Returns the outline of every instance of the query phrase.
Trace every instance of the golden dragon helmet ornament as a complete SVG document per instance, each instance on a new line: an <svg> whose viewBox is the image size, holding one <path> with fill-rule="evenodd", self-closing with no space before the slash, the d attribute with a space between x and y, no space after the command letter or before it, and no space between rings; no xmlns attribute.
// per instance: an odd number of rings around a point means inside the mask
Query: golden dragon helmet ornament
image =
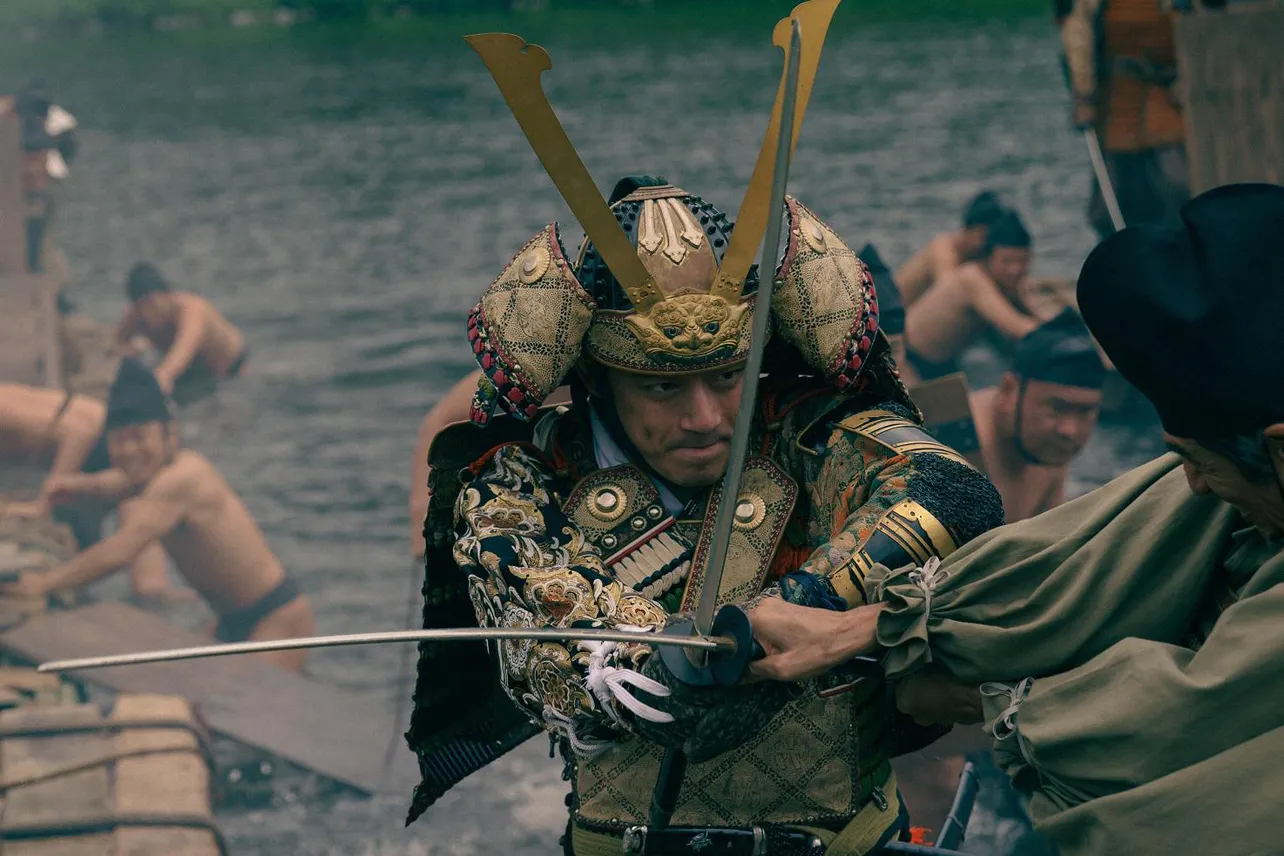
<svg viewBox="0 0 1284 856"><path fill-rule="evenodd" d="M758 276L753 262L766 231L785 83L783 72L770 122L734 226L720 210L699 197L657 178L625 178L605 201L555 115L542 89L541 74L553 66L545 50L511 34L481 34L466 37L488 68L525 135L587 236L572 265L554 223L531 238L487 289L469 316L469 339L484 374L470 416L483 425L497 407L528 420L583 356L614 369L645 374L683 374L736 365L747 358ZM811 368L841 389L853 385L869 358L877 332L877 303L870 273L852 250L806 207L787 197L788 238L772 301L773 329ZM792 20L799 21L801 53L791 145L796 145L829 23L840 0L807 0L776 25L772 42L784 51L787 70Z"/></svg>

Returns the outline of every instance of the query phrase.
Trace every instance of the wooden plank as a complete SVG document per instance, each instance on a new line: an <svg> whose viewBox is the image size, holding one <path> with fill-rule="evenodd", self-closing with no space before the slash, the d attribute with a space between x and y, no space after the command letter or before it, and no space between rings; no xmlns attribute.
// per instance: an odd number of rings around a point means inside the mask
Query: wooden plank
<svg viewBox="0 0 1284 856"><path fill-rule="evenodd" d="M213 819L211 808L210 773L193 734L173 729L130 729L116 733L115 750L120 757L115 766L114 800L116 814L172 814ZM114 834L114 852L131 856L217 856L218 848L214 834L207 830L176 827L166 828L119 828ZM190 704L172 695L120 695L109 720L194 720ZM133 752L171 749L175 751L130 758L125 756Z"/></svg>
<svg viewBox="0 0 1284 856"><path fill-rule="evenodd" d="M90 670L74 675L75 679L123 692L172 694L190 700L213 732L265 751L369 794L380 790L383 759L389 738L390 711L359 696L312 681L248 655ZM40 616L0 635L0 649L32 662L208 644L210 639L173 627L161 618L125 604L110 602ZM408 748L398 753L387 786L401 792L418 781L417 765Z"/></svg>
<svg viewBox="0 0 1284 856"><path fill-rule="evenodd" d="M28 785L13 787L7 793L0 814L0 823L6 826L42 823L66 823L103 816L111 811L109 774L105 765ZM99 758L111 751L111 736L91 733L6 739L0 742L0 767L6 780L21 778ZM3 856L111 856L111 836L106 833L70 837L4 842L0 851ZM0 727L13 728L31 725L74 725L101 722L100 712L93 705L76 705L57 708L20 708L0 713Z"/></svg>
<svg viewBox="0 0 1284 856"><path fill-rule="evenodd" d="M61 387L61 343L57 319L55 285L50 277L24 273L12 273L0 276L0 381L21 383L29 385L53 387Z"/></svg>
<svg viewBox="0 0 1284 856"><path fill-rule="evenodd" d="M911 398L923 413L925 427L941 442L955 450L980 470L985 471L978 436L970 404L970 392L965 376L960 372L918 384L909 390Z"/></svg>
<svg viewBox="0 0 1284 856"><path fill-rule="evenodd" d="M1233 182L1266 182L1284 185L1284 61L1280 60L1284 36L1284 6L1231 6L1223 11L1178 16L1176 33L1180 81L1184 106L1192 194Z"/></svg>
<svg viewBox="0 0 1284 856"><path fill-rule="evenodd" d="M18 117L8 110L12 102L4 103L4 99L0 99L0 279L7 275L27 272L26 226L25 219L26 207L22 191L23 177L23 162L20 127Z"/></svg>

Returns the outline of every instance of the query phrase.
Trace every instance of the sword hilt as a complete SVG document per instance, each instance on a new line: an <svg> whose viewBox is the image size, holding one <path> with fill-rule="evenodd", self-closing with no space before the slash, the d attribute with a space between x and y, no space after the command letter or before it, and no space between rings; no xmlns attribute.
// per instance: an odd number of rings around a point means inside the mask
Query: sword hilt
<svg viewBox="0 0 1284 856"><path fill-rule="evenodd" d="M751 659L756 659L766 654L753 638L752 626L746 612L739 606L729 604L721 607L716 614L711 631L712 635L733 639L735 649L710 652L703 666L694 664L681 649L670 646L660 648L659 654L664 664L677 681L692 686L732 686L740 681ZM693 621L684 620L667 626L661 635L689 636L693 634Z"/></svg>

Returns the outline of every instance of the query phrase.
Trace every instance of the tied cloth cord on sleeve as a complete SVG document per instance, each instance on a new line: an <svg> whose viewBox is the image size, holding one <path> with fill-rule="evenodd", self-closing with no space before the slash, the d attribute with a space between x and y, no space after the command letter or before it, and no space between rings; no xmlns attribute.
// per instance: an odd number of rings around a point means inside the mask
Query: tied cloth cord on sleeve
<svg viewBox="0 0 1284 856"><path fill-rule="evenodd" d="M1069 785L1040 766L1035 760L1033 748L1019 729L1018 714L1021 706L1028 696L1033 684L1033 678L1028 677L1015 684L996 682L985 682L980 685L979 690L982 696L992 698L1006 696L1009 703L996 717L989 729L992 736L1001 743L1015 736L1016 744L1021 756L1032 771L1038 776L1043 788L1056 790L1072 798L1077 803L1087 802L1094 795Z"/></svg>
<svg viewBox="0 0 1284 856"><path fill-rule="evenodd" d="M930 617L932 598L937 588L949 576L949 572L940 570L941 560L934 555L920 568L911 572L908 576L908 580L919 588L924 597L923 616L924 620Z"/></svg>

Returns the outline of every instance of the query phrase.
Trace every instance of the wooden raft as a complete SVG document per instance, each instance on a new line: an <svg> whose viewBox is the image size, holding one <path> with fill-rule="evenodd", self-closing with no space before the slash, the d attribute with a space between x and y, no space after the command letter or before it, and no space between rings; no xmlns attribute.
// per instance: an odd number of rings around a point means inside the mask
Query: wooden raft
<svg viewBox="0 0 1284 856"><path fill-rule="evenodd" d="M1261 3L1229 6L1226 10L1178 16L1177 31L1179 82L1182 88L1192 194L1234 182L1265 182L1284 185L1284 59L1284 6Z"/></svg>
<svg viewBox="0 0 1284 856"><path fill-rule="evenodd" d="M202 751L201 728L187 702L178 698L155 695L121 695L107 718L94 706L20 707L0 713L0 856L215 856L223 851L211 810L209 766Z"/></svg>
<svg viewBox="0 0 1284 856"><path fill-rule="evenodd" d="M191 700L212 731L369 794L380 791L383 780L383 762L394 714L387 706L306 678L247 655L234 656L89 670L70 675L76 680L121 692L167 693ZM174 627L159 617L122 603L106 602L71 610L50 612L0 634L0 648L29 662L161 649L208 645L210 639ZM417 764L408 748L398 752L386 783L390 790L406 792L418 782Z"/></svg>

